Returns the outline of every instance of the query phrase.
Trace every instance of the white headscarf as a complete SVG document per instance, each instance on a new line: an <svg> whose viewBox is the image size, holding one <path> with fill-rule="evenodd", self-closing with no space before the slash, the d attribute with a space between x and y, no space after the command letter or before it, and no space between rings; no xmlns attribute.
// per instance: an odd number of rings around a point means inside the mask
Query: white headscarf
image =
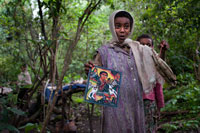
<svg viewBox="0 0 200 133"><path fill-rule="evenodd" d="M128 17L129 15L131 19L132 17L132 24L131 22L132 27L131 25L131 30L128 36L128 37L132 35L134 27L134 20L130 13L126 11L122 10L119 10L115 11L110 15L109 20L109 27L112 34L112 38L111 43L115 42L115 43L119 42L117 35L115 31L115 23L114 25L115 16L120 12L122 12L128 15Z"/></svg>

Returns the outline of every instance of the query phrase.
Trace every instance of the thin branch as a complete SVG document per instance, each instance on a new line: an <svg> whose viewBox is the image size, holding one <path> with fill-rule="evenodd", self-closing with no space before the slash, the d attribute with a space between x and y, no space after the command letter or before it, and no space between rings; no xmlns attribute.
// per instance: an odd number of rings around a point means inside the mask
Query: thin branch
<svg viewBox="0 0 200 133"><path fill-rule="evenodd" d="M38 2L39 13L40 19L41 29L42 35L43 35L45 40L49 40L48 39L46 35L44 22L43 18L42 7L40 0L37 0Z"/></svg>
<svg viewBox="0 0 200 133"><path fill-rule="evenodd" d="M55 91L55 95L54 95L52 103L50 108L44 121L43 126L41 132L43 133L45 130L46 124L48 123L49 119L54 107L56 100L56 96L58 96L58 90L62 89L62 81L71 61L72 54L74 50L74 49L78 42L80 38L81 33L84 25L87 20L89 17L92 11L94 11L94 10L100 2L102 0L99 0L97 4L96 3L92 8L89 3L89 10L87 7L86 9L82 16L84 16L80 18L79 17L79 22L78 22L76 34L74 39L73 40L71 45L69 45L68 49L65 56L63 70L62 68L62 73L58 81L57 89ZM86 13L87 10L91 11L88 13L86 19L85 17L85 22L83 21L83 17L87 14ZM82 26L82 29L81 28Z"/></svg>
<svg viewBox="0 0 200 133"><path fill-rule="evenodd" d="M84 20L81 26L80 31L82 32L83 27L85 24L85 23L88 19L90 15L94 10L94 8L95 10L100 3L102 1L100 0L88 11L87 16Z"/></svg>
<svg viewBox="0 0 200 133"><path fill-rule="evenodd" d="M22 121L19 122L19 125L22 125L34 120L38 117L42 110L42 108L38 108L40 109L35 113L34 112L34 116L33 114L32 116L27 118Z"/></svg>

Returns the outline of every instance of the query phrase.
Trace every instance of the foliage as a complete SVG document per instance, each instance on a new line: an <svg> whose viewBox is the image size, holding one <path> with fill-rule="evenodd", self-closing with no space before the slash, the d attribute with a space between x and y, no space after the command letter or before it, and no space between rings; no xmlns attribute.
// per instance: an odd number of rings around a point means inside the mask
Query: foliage
<svg viewBox="0 0 200 133"><path fill-rule="evenodd" d="M9 99L1 98L0 99L0 131L4 130L6 129L10 131L19 132L19 130L11 123L14 119L12 119L12 121L11 120L10 118L15 118L16 115L22 116L25 115L25 112L22 111L14 107L10 107L13 100L12 98L14 98L13 94L8 94L11 95L7 98Z"/></svg>
<svg viewBox="0 0 200 133"><path fill-rule="evenodd" d="M29 133L31 131L37 132L35 131L40 132L42 126L41 125L41 124L34 123L36 124L31 123L27 123L27 124L19 128L20 129L24 129L25 133ZM38 130L33 130L36 129Z"/></svg>
<svg viewBox="0 0 200 133"><path fill-rule="evenodd" d="M156 44L157 44L164 39L168 41L170 45L170 50L168 58L169 63L177 75L185 71L193 71L193 67L190 63L195 64L194 60L195 50L198 46L199 40L199 26L200 22L199 18L200 6L200 2L197 0L190 0L178 1L179 0L166 1L162 0L160 1L155 0L148 3L148 2L142 5L146 10L142 10L142 15L140 19L142 24L140 28L142 29L143 33L149 33L153 38ZM185 66L185 61L187 63Z"/></svg>
<svg viewBox="0 0 200 133"><path fill-rule="evenodd" d="M199 126L199 120L190 120L186 121L177 121L165 124L164 124L162 128L164 129L166 133L169 133L174 132L179 130L183 130L189 132L193 131L197 131Z"/></svg>
<svg viewBox="0 0 200 133"><path fill-rule="evenodd" d="M109 12L106 11L107 6L106 8L106 6L101 9L99 9L96 13L95 11L95 15L91 16L87 23L83 33L77 46L76 49L73 54L73 58L72 62L69 67L69 69L66 76L69 77L68 83L74 80L76 80L76 75L81 75L78 77L86 77L84 70L84 63L92 59L94 55L97 48L99 47L108 40L110 40L106 38L110 38L111 34L109 33L108 26L108 22L107 20ZM72 26L76 24L74 23L68 23L70 24L65 24L64 27L66 31L65 36L67 35L70 36ZM66 52L66 44L63 45L65 46L61 46L59 50L59 52L61 53L61 57L65 50ZM60 59L59 57L58 61L60 64L59 70L61 68L62 68L63 59ZM79 16L78 15L77 13L80 11L76 11L76 7L73 11L73 14L76 14L75 16ZM106 40L102 40L103 37Z"/></svg>
<svg viewBox="0 0 200 133"><path fill-rule="evenodd" d="M80 97L74 96L72 96L72 99L75 103L80 104L78 103L83 103L84 102L83 97L82 95L82 97L78 96Z"/></svg>
<svg viewBox="0 0 200 133"><path fill-rule="evenodd" d="M20 133L20 132L17 128L12 125L4 123L1 123L0 121L0 131L6 130L6 129L10 131Z"/></svg>
<svg viewBox="0 0 200 133"><path fill-rule="evenodd" d="M166 90L164 91L166 104L166 107L161 110L164 112L180 112L170 118L170 122L163 125L162 124L162 129L163 129L167 132L173 132L177 130L189 131L193 129L193 130L197 130L200 124L200 119L196 116L199 116L200 110L200 104L199 106L200 98L199 100L200 92L200 87L196 80L195 81L194 76L193 74L185 73L177 76L178 84L176 88L172 90ZM185 113L183 116L181 113L181 112ZM163 121L168 121L164 119L163 119Z"/></svg>
<svg viewBox="0 0 200 133"><path fill-rule="evenodd" d="M13 57L9 56L0 56L0 75L1 83L2 85L8 83L8 82L14 80L12 81L16 81L17 80L17 76L15 75L19 74L19 65L16 61L15 63L15 59ZM14 71L9 71L12 70Z"/></svg>

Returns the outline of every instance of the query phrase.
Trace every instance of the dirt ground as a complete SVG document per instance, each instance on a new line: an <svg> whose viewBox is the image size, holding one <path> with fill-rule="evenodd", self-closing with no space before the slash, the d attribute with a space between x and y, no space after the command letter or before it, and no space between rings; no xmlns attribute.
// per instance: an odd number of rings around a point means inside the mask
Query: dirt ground
<svg viewBox="0 0 200 133"><path fill-rule="evenodd" d="M86 120L83 116L83 120L80 122L78 122L76 123L77 127L77 133L89 133L90 131L89 121L86 117ZM93 132L94 133L101 133L100 117L96 116L94 116L92 120Z"/></svg>
<svg viewBox="0 0 200 133"><path fill-rule="evenodd" d="M48 127L52 133L56 132L60 131L58 132L77 133L90 133L90 124L88 112L88 104L84 102L85 103L81 103L71 106L70 114L66 114L69 116L70 116L70 120L66 120L65 118L65 122L64 129L61 129L61 119L62 115L60 113L59 115L54 113L55 114L52 114L51 122L49 123ZM100 133L101 129L100 118L100 108L95 106L92 118L92 125L93 133ZM91 105L90 107L90 112L91 110ZM67 108L65 109L67 110ZM65 111L67 112L69 111Z"/></svg>

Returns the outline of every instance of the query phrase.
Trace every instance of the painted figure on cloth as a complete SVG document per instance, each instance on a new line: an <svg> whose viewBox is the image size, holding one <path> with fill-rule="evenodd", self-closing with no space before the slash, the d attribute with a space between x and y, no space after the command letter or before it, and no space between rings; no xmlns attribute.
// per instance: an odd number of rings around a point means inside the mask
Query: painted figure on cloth
<svg viewBox="0 0 200 133"><path fill-rule="evenodd" d="M112 106L114 107L117 106L118 93L120 85L120 75L118 72L110 70L105 70L102 68L97 67L93 67L90 72L89 75L88 82L88 86L86 89L86 98L85 96L86 101L103 105Z"/></svg>

